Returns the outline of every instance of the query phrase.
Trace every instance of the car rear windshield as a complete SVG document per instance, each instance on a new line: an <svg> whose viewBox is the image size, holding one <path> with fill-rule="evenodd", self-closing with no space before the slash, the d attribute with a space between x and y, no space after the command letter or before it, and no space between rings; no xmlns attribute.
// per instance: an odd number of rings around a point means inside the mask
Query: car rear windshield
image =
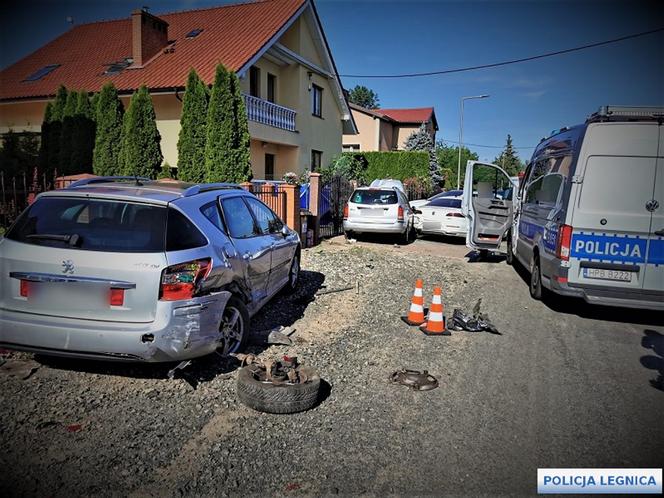
<svg viewBox="0 0 664 498"><path fill-rule="evenodd" d="M351 197L351 202L357 204L364 204L373 205L377 204L382 205L397 204L398 200L397 193L393 190L370 189L368 190L356 190Z"/></svg>
<svg viewBox="0 0 664 498"><path fill-rule="evenodd" d="M427 204L429 206L436 207L457 208L461 208L461 199L457 199L445 197L440 197L442 198L435 199Z"/></svg>
<svg viewBox="0 0 664 498"><path fill-rule="evenodd" d="M167 214L167 207L119 201L82 198L42 197L20 216L16 223L6 235L8 239L31 244L55 247L70 247L74 249L130 253L137 252L164 252Z"/></svg>

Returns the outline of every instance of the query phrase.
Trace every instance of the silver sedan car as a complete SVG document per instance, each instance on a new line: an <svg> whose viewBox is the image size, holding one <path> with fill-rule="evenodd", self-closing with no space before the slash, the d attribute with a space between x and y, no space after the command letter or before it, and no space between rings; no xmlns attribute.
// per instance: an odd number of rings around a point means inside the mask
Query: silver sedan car
<svg viewBox="0 0 664 498"><path fill-rule="evenodd" d="M225 354L240 350L247 341L250 317L283 288L293 291L298 283L300 264L300 242L297 233L289 229L265 204L249 192L230 184L194 184L110 177L79 181L66 189L43 193L21 215L0 242L0 347L47 354L90 358L154 362L183 360L200 356L219 350Z"/></svg>

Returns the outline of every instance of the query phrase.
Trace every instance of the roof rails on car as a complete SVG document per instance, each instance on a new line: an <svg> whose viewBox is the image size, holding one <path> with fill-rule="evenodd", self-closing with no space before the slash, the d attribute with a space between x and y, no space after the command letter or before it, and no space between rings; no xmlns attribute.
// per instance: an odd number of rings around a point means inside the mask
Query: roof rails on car
<svg viewBox="0 0 664 498"><path fill-rule="evenodd" d="M147 181L151 181L151 178L132 176L104 176L100 177L86 178L74 182L65 188L69 189L82 186L99 183L109 183L116 182L133 181L137 183Z"/></svg>
<svg viewBox="0 0 664 498"><path fill-rule="evenodd" d="M242 189L238 184L228 183L209 183L207 184L200 184L194 185L188 188L183 192L182 197L189 197L201 193L215 190L236 189Z"/></svg>
<svg viewBox="0 0 664 498"><path fill-rule="evenodd" d="M664 119L664 107L627 106L601 106L598 111L592 114L586 119L586 123L610 121L643 121L660 120Z"/></svg>

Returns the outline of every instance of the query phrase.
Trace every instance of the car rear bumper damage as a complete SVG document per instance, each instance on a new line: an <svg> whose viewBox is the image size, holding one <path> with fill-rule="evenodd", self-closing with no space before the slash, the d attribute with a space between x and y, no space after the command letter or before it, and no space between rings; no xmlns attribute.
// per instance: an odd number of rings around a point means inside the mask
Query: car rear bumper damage
<svg viewBox="0 0 664 498"><path fill-rule="evenodd" d="M219 337L219 324L230 293L225 291L183 301L159 301L155 321L147 323L114 322L63 318L0 309L0 347L50 355L124 361L159 362L184 360L208 354L217 349Z"/></svg>
<svg viewBox="0 0 664 498"><path fill-rule="evenodd" d="M404 221L383 223L358 222L345 220L343 224L344 231L348 232L367 233L403 233L406 229L406 225Z"/></svg>

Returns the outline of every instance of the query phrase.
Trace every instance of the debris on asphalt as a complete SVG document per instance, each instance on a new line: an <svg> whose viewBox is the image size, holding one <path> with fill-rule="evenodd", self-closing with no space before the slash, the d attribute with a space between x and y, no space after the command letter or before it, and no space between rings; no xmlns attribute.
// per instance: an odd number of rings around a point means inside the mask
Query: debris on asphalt
<svg viewBox="0 0 664 498"><path fill-rule="evenodd" d="M359 280L356 285L345 286L345 287L333 289L327 289L317 292L316 295L317 296L334 293L346 291L358 288L358 294L359 292Z"/></svg>
<svg viewBox="0 0 664 498"><path fill-rule="evenodd" d="M82 425L80 424L71 424L66 427L67 432L71 432L69 433L76 432L80 432L82 429Z"/></svg>
<svg viewBox="0 0 664 498"><path fill-rule="evenodd" d="M472 316L459 309L454 309L452 319L449 328L456 331L460 331L479 332L486 331L493 334L502 335L489 319L487 314L481 313L481 297L473 308Z"/></svg>
<svg viewBox="0 0 664 498"><path fill-rule="evenodd" d="M267 339L267 343L273 345L285 345L289 346L293 344L292 339L287 335L277 330L272 330L269 334Z"/></svg>
<svg viewBox="0 0 664 498"><path fill-rule="evenodd" d="M0 374L5 374L7 375L21 378L22 380L26 380L39 370L40 364L33 360L29 360L7 359L0 364Z"/></svg>
<svg viewBox="0 0 664 498"><path fill-rule="evenodd" d="M179 363L175 367L168 371L168 375L167 373L169 379L174 379L176 372L182 370L191 364L191 360L186 360Z"/></svg>
<svg viewBox="0 0 664 498"><path fill-rule="evenodd" d="M403 369L393 373L390 378L392 383L404 385L416 391L425 391L432 390L438 387L438 380L426 370L422 371L422 372L414 370Z"/></svg>

